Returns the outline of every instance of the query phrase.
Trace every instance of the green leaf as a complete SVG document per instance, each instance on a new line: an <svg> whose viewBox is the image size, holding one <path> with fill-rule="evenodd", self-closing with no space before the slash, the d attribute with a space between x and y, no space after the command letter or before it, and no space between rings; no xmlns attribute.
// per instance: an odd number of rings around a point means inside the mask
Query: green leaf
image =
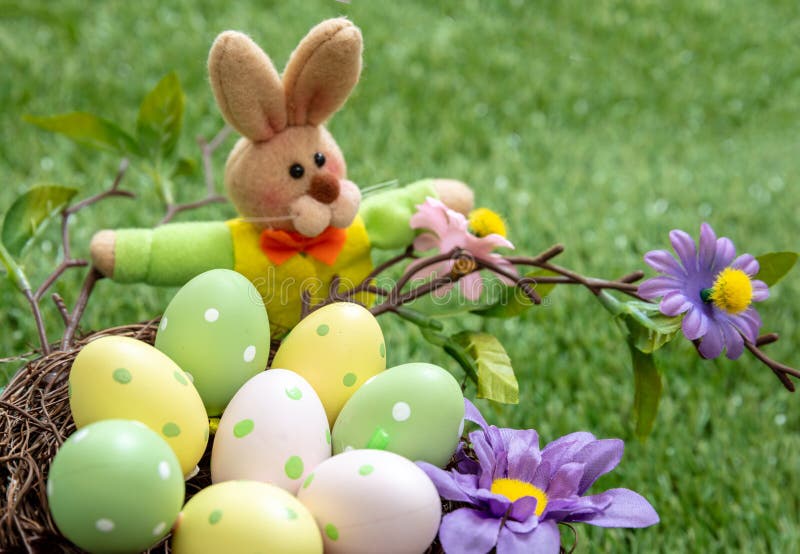
<svg viewBox="0 0 800 554"><path fill-rule="evenodd" d="M797 252L777 252L769 253L756 257L760 267L759 273L754 278L764 281L768 286L772 286L778 283L794 266L800 256Z"/></svg>
<svg viewBox="0 0 800 554"><path fill-rule="evenodd" d="M473 313L484 317L503 318L511 318L520 316L535 304L526 296L522 290L515 286L509 286L497 281L501 286L499 293L489 306L481 309L473 310ZM550 294L556 285L552 283L536 284L534 289L542 299ZM526 274L525 277L533 278L547 276L554 276L559 275L551 271L540 269Z"/></svg>
<svg viewBox="0 0 800 554"><path fill-rule="evenodd" d="M142 149L154 158L164 158L169 156L174 150L180 135L184 108L184 95L177 74L173 71L160 80L152 91L147 94L141 104L137 121L137 135Z"/></svg>
<svg viewBox="0 0 800 554"><path fill-rule="evenodd" d="M654 355L642 352L638 347L629 342L629 348L633 366L635 391L633 413L636 437L641 441L645 441L653 429L663 388L661 374L655 363Z"/></svg>
<svg viewBox="0 0 800 554"><path fill-rule="evenodd" d="M177 162L171 174L171 178L174 179L178 177L194 177L198 172L198 162L192 158L182 157Z"/></svg>
<svg viewBox="0 0 800 554"><path fill-rule="evenodd" d="M497 338L490 334L466 331L457 334L452 337L455 343L461 345L475 362L477 369L477 398L483 398L508 404L517 404L519 400L519 386L510 360L504 348Z"/></svg>
<svg viewBox="0 0 800 554"><path fill-rule="evenodd" d="M30 291L31 287L24 272L7 250L1 241L0 243L0 261L5 269L8 277L20 292Z"/></svg>
<svg viewBox="0 0 800 554"><path fill-rule="evenodd" d="M657 304L636 300L621 302L605 291L601 291L598 298L606 309L610 311L621 324L623 331L627 333L629 342L643 353L648 354L654 352L675 338L681 329L682 316L669 317L661 313Z"/></svg>
<svg viewBox="0 0 800 554"><path fill-rule="evenodd" d="M23 116L24 120L46 130L62 134L83 145L103 150L109 150L123 154L138 153L138 148L133 138L115 124L92 114L83 112L74 112L65 114L52 116L39 116L27 115Z"/></svg>
<svg viewBox="0 0 800 554"><path fill-rule="evenodd" d="M16 199L7 212L4 221L2 231L2 240L11 255L18 256L27 248L35 237L45 226L49 220L59 214L68 204L78 191L76 189L54 185L42 185L34 187Z"/></svg>

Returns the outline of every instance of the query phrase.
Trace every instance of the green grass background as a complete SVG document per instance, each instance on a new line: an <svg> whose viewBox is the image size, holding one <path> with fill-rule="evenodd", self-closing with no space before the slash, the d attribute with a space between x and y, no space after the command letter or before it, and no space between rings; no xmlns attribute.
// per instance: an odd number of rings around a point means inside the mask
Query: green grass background
<svg viewBox="0 0 800 554"><path fill-rule="evenodd" d="M696 235L703 220L748 252L799 250L800 160L800 22L795 2L754 2L743 0L506 2L354 1L254 2L191 1L71 2L0 2L0 210L33 183L48 182L77 186L85 196L109 186L119 160L112 155L89 150L22 122L21 115L89 110L133 129L140 99L168 70L176 69L188 96L181 153L195 156L194 135L211 136L222 124L204 73L207 51L216 34L229 27L249 32L282 66L299 39L316 21L346 14L362 28L366 45L363 78L345 108L329 124L348 159L350 177L363 186L393 179L407 182L426 176L456 176L474 185L480 203L504 213L518 251L531 254L559 241L568 247L559 262L588 274L610 278L643 266L641 256L650 249L666 247L668 230L680 227ZM650 499L663 518L657 527L636 531L581 528L578 552L795 552L800 550L799 472L800 446L797 398L784 390L769 370L747 355L738 361L700 361L687 341L676 341L660 354L666 385L656 429L646 444L636 443L631 434L632 376L622 336L587 291L573 288L554 291L550 305L532 310L522 320L488 323L507 346L521 382L521 405L486 411L497 424L538 428L544 442L576 429L629 440L621 466L596 487L630 486ZM89 236L100 228L155 224L162 212L146 176L134 167L124 184L141 195L137 202L117 198L80 214L72 229L76 252L85 254ZM84 319L85 328L101 328L150 318L162 311L174 291L101 282ZM775 288L761 310L767 331L780 331L784 340L768 349L776 358L799 364L800 275L796 272ZM37 342L27 306L7 281L0 283L0 356L24 352ZM384 318L390 365L428 359L453 365L421 340L415 328ZM23 262L37 284L54 264L59 242L53 225ZM81 280L75 271L56 288L72 304ZM181 219L231 217L230 206L215 206ZM180 184L181 199L202 195L200 179ZM57 313L46 307L51 339L60 335ZM218 175L232 138L215 159Z"/></svg>

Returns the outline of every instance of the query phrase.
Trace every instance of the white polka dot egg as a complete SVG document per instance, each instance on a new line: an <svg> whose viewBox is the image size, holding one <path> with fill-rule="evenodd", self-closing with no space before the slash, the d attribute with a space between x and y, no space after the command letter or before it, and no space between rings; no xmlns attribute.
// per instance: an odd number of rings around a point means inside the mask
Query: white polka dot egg
<svg viewBox="0 0 800 554"><path fill-rule="evenodd" d="M412 462L394 453L377 450L353 450L332 457L321 464L307 477L298 493L298 498L311 512L322 532L325 552L329 554L387 552L395 554L418 554L425 551L437 534L441 517L441 503L436 488L424 472Z"/></svg>
<svg viewBox="0 0 800 554"><path fill-rule="evenodd" d="M215 437L211 461L212 482L245 479L272 483L292 493L296 492L307 475L314 467L331 455L331 436L325 411L319 398L308 382L300 376L288 370L274 369L261 373L250 379L236 394L223 413Z"/></svg>
<svg viewBox="0 0 800 554"><path fill-rule="evenodd" d="M185 372L167 356L146 343L129 337L117 336L105 336L91 341L78 354L72 366L69 379L70 406L74 421L79 429L96 421L116 418L138 420L161 436L177 455L184 475L193 471L205 450L208 438L208 422L201 398Z"/></svg>
<svg viewBox="0 0 800 554"><path fill-rule="evenodd" d="M167 307L158 329L155 346L174 360L190 375L205 405L209 416L218 416L239 388L251 377L265 368L269 353L270 337L268 316L260 295L251 282L239 273L223 269L216 269L198 275L181 288Z"/></svg>

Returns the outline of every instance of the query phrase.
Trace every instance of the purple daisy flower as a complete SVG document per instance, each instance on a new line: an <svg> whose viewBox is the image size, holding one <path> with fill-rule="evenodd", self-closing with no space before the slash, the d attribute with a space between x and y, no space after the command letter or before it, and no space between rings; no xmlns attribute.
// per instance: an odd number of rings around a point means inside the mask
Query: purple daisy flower
<svg viewBox="0 0 800 554"><path fill-rule="evenodd" d="M658 515L646 499L635 492L624 488L612 489L596 495L583 496L598 477L612 470L620 461L624 446L623 441L616 439L597 440L592 434L583 432L564 436L540 450L536 430L501 429L488 425L475 406L467 400L465 418L479 424L483 429L470 433L469 439L477 461L465 454L462 444L457 453L455 469L446 471L425 462L417 462L435 484L442 498L469 505L444 515L438 535L446 553L484 554L496 546L498 554L521 552L557 554L560 548L559 522L581 522L604 527L646 527L659 522Z"/></svg>
<svg viewBox="0 0 800 554"><path fill-rule="evenodd" d="M647 299L663 297L659 306L662 313L670 317L686 313L682 322L683 333L690 340L701 340L698 349L703 358L717 358L725 348L728 359L736 359L743 353L744 339L752 343L756 341L761 324L760 316L750 303L765 300L769 295L768 287L763 281L752 279L759 272L759 264L751 254L744 254L737 257L734 245L730 239L723 237L718 239L710 225L704 222L701 226L698 249L691 237L682 230L670 231L670 240L680 262L667 250L649 251L644 258L645 262L662 274L641 283L638 290L639 295Z"/></svg>

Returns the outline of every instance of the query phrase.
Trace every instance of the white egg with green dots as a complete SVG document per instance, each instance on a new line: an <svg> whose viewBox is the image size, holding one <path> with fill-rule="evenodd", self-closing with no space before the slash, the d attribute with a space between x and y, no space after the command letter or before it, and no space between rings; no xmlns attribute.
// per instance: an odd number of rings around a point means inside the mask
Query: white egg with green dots
<svg viewBox="0 0 800 554"><path fill-rule="evenodd" d="M269 319L261 296L249 280L237 272L223 269L214 269L201 274L192 279L177 292L165 311L158 328L155 347L166 354L190 375L204 403L209 416L219 416L239 388L251 377L266 368L270 345Z"/></svg>
<svg viewBox="0 0 800 554"><path fill-rule="evenodd" d="M184 483L181 468L173 451L161 437L140 422L128 420L104 420L86 426L72 434L59 449L51 464L47 485L47 494L50 511L56 524L63 535L83 549L91 552L126 553L140 552L159 542L176 521L184 499Z"/></svg>
<svg viewBox="0 0 800 554"><path fill-rule="evenodd" d="M381 328L374 316L364 307L354 303L340 302L322 307L301 320L282 342L271 366L293 371L305 378L318 394L325 408L330 425L334 424L341 409L353 393L370 378L384 370L386 366L386 349Z"/></svg>
<svg viewBox="0 0 800 554"><path fill-rule="evenodd" d="M333 452L337 454L353 448L375 448L394 452L414 461L426 461L442 468L448 463L458 444L463 427L464 399L460 385L448 371L433 364L417 362L400 365L380 373L371 379L352 395L340 413L332 432L333 440Z"/></svg>
<svg viewBox="0 0 800 554"><path fill-rule="evenodd" d="M332 457L316 467L305 480L297 496L313 515L322 533L325 552L330 554L345 553L350 554L384 552L396 554L419 554L426 550L437 534L441 517L441 502L435 486L424 472L411 461L394 453L377 450L353 450Z"/></svg>
<svg viewBox="0 0 800 554"><path fill-rule="evenodd" d="M78 429L94 422L107 419L131 419L140 421L156 432L172 447L180 462L183 475L193 471L204 453L209 435L208 419L201 398L185 372L166 355L144 342L130 337L109 335L93 340L83 347L75 359L70 371L69 382L70 409Z"/></svg>
<svg viewBox="0 0 800 554"><path fill-rule="evenodd" d="M212 481L216 483L230 480L245 479L272 483L292 493L297 491L307 474L317 465L331 456L331 437L325 410L317 394L308 382L296 373L281 369L271 369L252 378L238 391L228 405L220 420L215 436L211 460Z"/></svg>
<svg viewBox="0 0 800 554"><path fill-rule="evenodd" d="M322 540L314 519L305 506L292 495L279 487L256 481L229 481L205 488L190 499L184 507L172 538L171 545L173 554L261 552L270 552L286 554L322 554Z"/></svg>

